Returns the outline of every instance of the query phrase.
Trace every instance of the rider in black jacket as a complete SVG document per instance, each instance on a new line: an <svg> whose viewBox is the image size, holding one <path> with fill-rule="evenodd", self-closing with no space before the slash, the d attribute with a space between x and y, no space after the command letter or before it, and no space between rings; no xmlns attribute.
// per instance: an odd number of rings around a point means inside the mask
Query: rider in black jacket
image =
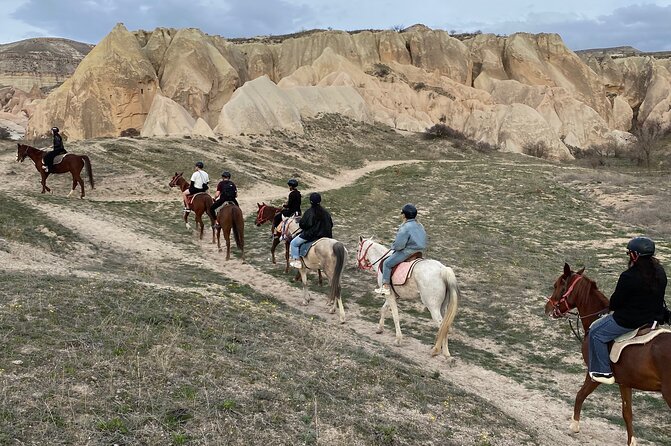
<svg viewBox="0 0 671 446"><path fill-rule="evenodd" d="M59 130L56 126L52 128L53 140L53 150L45 155L44 154L43 161L43 168L46 172L50 172L53 168L53 161L56 156L60 154L67 153L64 147L61 135L59 134Z"/></svg>
<svg viewBox="0 0 671 446"><path fill-rule="evenodd" d="M320 238L325 237L332 238L333 221L329 212L321 206L321 197L319 193L314 192L310 196L311 207L302 215L299 225L303 231L292 239L290 246L290 253L292 260L290 265L297 268L301 267L299 256L300 246L305 243L314 241Z"/></svg>

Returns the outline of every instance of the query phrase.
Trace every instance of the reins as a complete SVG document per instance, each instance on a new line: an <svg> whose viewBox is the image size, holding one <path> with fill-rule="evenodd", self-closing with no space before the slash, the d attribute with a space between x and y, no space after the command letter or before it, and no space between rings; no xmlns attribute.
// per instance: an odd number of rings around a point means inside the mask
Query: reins
<svg viewBox="0 0 671 446"><path fill-rule="evenodd" d="M580 328L582 320L595 316L602 315L608 311L607 307L596 312L586 315L581 315L570 306L568 302L568 298L573 292L576 285L584 276L577 274L577 276L562 295L560 300L555 303L554 302L551 295L547 300L553 304L553 309L552 314L555 319L563 318L567 319L570 328L577 340L581 343L584 341L584 334L580 335ZM560 309L563 304L566 308L564 310ZM575 328L573 324L575 321Z"/></svg>
<svg viewBox="0 0 671 446"><path fill-rule="evenodd" d="M370 263L367 257L370 249L374 244L374 242L370 241L368 246L364 251L363 246L364 242L363 239L360 243L360 248L358 251L360 254L362 251L362 256L360 257L357 255L358 268L364 270L372 270L374 265L382 260L387 257L387 255L393 250L388 249L383 255L374 262Z"/></svg>

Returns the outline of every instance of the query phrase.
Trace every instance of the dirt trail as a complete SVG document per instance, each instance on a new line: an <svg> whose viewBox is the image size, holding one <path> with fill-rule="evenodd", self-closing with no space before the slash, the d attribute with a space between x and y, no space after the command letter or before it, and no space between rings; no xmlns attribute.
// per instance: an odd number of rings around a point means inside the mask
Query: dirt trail
<svg viewBox="0 0 671 446"><path fill-rule="evenodd" d="M280 301L307 314L323 317L341 337L351 337L351 342L365 345L373 352L381 344L387 346L420 366L432 371L439 371L441 378L468 392L478 395L537 434L541 444L554 446L620 444L626 443L626 434L623 428L616 427L603 420L588 417L582 421L582 432L577 435L570 434L568 428L572 407L562 401L549 398L539 391L528 389L506 377L456 358L448 361L441 357L431 358L429 354L430 346L410 337L405 337L400 347L393 346L393 332L388 330L382 335L375 335L375 324L361 319L355 303L347 302L347 324L339 325L337 315L329 315L326 310L326 295L321 293L311 293L313 300L308 307L302 305L302 291L289 284L289 276L285 279L276 278L236 259L226 262L215 246L204 241L200 244L205 266L233 280L248 285L258 292L274 297ZM136 231L141 223L130 220L121 223L105 221L105 216L88 215L60 205L30 200L30 202L62 225L77 231L100 245L116 251L127 252L148 262L158 262L162 258L176 258L187 255L185 251L175 244ZM323 178L316 182L314 189L323 191L346 187L368 173L395 165L422 161L375 161L359 169L344 172L333 179ZM264 186L248 190L241 200L241 206L248 211L256 208L256 201L279 199L287 196L284 188ZM10 193L13 186L7 183L0 188ZM403 304L401 304L401 323L403 328ZM349 250L350 262L355 254ZM172 202L174 197L165 197Z"/></svg>

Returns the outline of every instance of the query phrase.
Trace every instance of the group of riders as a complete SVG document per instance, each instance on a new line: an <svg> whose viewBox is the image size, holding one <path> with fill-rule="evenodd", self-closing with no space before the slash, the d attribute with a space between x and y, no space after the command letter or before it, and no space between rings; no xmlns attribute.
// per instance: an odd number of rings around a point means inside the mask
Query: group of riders
<svg viewBox="0 0 671 446"><path fill-rule="evenodd" d="M608 343L621 335L644 325L668 322L668 312L665 302L665 292L667 281L665 270L655 256L655 244L649 237L636 237L626 245L629 262L628 269L621 274L610 300L609 313L596 321L588 332L589 352L589 374L594 381L609 384L615 383L609 358ZM300 216L299 226L302 231L292 238L290 244L290 266L301 269L300 247L324 237L332 238L333 222L331 215L321 204L322 198L316 191L309 195L310 208L302 214L301 203L302 198L296 178L286 182L289 189L288 199L273 219L273 234L282 223L283 219ZM423 225L416 220L419 211L414 204L405 204L400 211L401 224L388 254L381 267L381 285L373 291L382 296L389 295L392 270L402 262L423 252L427 246L427 235ZM218 185L212 212L227 200L237 204L237 187L232 183L230 172L224 172ZM206 191L209 179L202 162L197 162L191 180L191 185L184 193L185 211L189 211L188 196L195 193Z"/></svg>
<svg viewBox="0 0 671 446"><path fill-rule="evenodd" d="M655 243L648 237L635 237L627 243L628 269L621 273L609 303L609 313L597 320L588 331L589 355L588 367L590 376L596 382L611 384L615 382L609 358L608 343L621 335L644 325L668 322L669 314L665 302L665 291L667 284L667 277L664 269L655 256ZM284 218L300 216L299 226L302 231L293 237L290 243L290 266L297 268L302 266L299 253L301 245L312 242L324 237L332 238L333 222L331 215L321 204L322 198L316 191L309 195L310 208L303 214L301 207L302 198L296 178L287 181L289 192L287 200L273 219L273 228L278 228ZM380 295L389 295L392 269L400 263L425 250L427 245L427 236L423 225L416 220L418 212L414 204L404 204L399 215L402 221L390 250L390 254L383 263L381 269L382 277L380 287L373 290ZM215 216L217 208L229 201L238 206L236 185L231 181L231 172L223 171L215 193L215 200L210 209L210 215ZM195 163L189 186L183 193L184 212L190 212L189 196L208 191L209 177L201 160ZM43 157L43 169L47 172L53 171L53 157L66 153L58 127L52 127L53 150Z"/></svg>

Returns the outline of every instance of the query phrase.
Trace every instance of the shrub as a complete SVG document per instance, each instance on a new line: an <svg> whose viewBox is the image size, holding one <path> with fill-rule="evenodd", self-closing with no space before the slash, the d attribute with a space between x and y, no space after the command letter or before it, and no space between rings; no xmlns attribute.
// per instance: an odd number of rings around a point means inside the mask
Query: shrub
<svg viewBox="0 0 671 446"><path fill-rule="evenodd" d="M441 122L429 128L427 128L424 134L425 139L447 138L462 139L460 140L466 139L465 135L459 131L452 128Z"/></svg>
<svg viewBox="0 0 671 446"><path fill-rule="evenodd" d="M392 70L391 69L388 65L380 63L377 63L373 65L373 69L371 73L373 75L377 77L383 78L390 74Z"/></svg>
<svg viewBox="0 0 671 446"><path fill-rule="evenodd" d="M550 149L544 142L538 141L536 142L528 143L524 145L522 149L524 154L525 154L539 158L544 158L548 156L550 152Z"/></svg>
<svg viewBox="0 0 671 446"><path fill-rule="evenodd" d="M420 91L426 89L427 87L427 85L423 82L418 82L413 85L413 89L416 91Z"/></svg>
<svg viewBox="0 0 671 446"><path fill-rule="evenodd" d="M475 150L481 153L491 153L499 150L499 146L493 145L483 141L478 141L473 146Z"/></svg>
<svg viewBox="0 0 671 446"><path fill-rule="evenodd" d="M128 128L122 131L121 130L120 136L123 137L128 137L135 138L140 136L140 131L135 128Z"/></svg>
<svg viewBox="0 0 671 446"><path fill-rule="evenodd" d="M10 139L11 135L7 128L3 128L5 127L0 127L0 140L3 140Z"/></svg>

